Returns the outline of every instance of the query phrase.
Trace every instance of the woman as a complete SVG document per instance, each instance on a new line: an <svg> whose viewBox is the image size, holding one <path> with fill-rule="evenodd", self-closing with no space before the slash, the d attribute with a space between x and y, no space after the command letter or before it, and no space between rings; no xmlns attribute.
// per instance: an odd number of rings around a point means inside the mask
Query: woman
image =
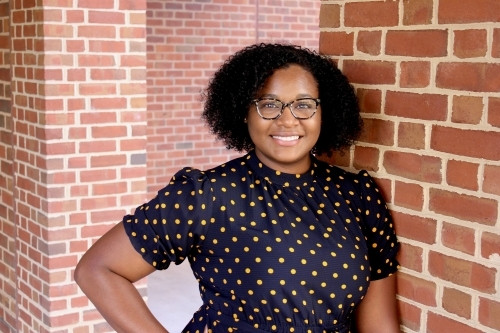
<svg viewBox="0 0 500 333"><path fill-rule="evenodd" d="M213 132L230 148L245 151L246 155L206 171L189 168L181 169L155 198L140 207L106 234L83 256L75 271L75 280L110 324L119 332L167 332L153 316L132 284L157 269L165 269L173 262L178 264L187 258L198 281L203 302L184 332L383 332L399 332L395 295L396 256L398 245L390 215L374 182L365 171L352 174L320 161L314 156L350 146L359 134L361 122L354 92L347 80L330 60L306 49L290 45L260 44L247 47L229 58L215 74L208 88L203 116Z"/></svg>

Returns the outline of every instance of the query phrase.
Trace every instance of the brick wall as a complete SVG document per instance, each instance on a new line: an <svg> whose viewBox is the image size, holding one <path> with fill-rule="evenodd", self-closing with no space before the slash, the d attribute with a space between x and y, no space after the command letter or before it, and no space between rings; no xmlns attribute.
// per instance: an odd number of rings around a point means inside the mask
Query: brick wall
<svg viewBox="0 0 500 333"><path fill-rule="evenodd" d="M0 331L5 332L105 331L107 326L73 281L73 270L82 253L117 220L145 198L146 186L145 158L146 154L146 1L80 0L41 6L32 1L0 1L0 20L3 29L0 35L0 132L2 139L0 146L1 179L0 230L1 282Z"/></svg>
<svg viewBox="0 0 500 333"><path fill-rule="evenodd" d="M319 41L319 26L318 21L320 2L316 0L302 1L277 0L255 1L213 1L195 2L188 0L169 1L151 0L148 4L148 184L150 195L154 195L158 189L164 186L175 172L187 165L195 166L203 169L223 162L236 155L214 139L200 120L202 106L200 93L205 88L209 78L227 56L245 46L258 42L290 42L317 49Z"/></svg>
<svg viewBox="0 0 500 333"><path fill-rule="evenodd" d="M402 242L400 258L403 267L398 279L399 304L405 332L498 332L500 328L500 233L499 227L500 171L500 2L496 0L348 1L322 2L320 17L320 51L332 56L357 88L366 127L359 144L344 156L336 155L332 161L353 169L365 168L374 171L394 214L397 231Z"/></svg>

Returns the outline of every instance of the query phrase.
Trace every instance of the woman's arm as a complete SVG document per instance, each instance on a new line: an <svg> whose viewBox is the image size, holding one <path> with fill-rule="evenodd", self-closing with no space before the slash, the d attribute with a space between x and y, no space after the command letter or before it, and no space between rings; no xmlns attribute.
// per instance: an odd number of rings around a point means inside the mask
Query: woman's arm
<svg viewBox="0 0 500 333"><path fill-rule="evenodd" d="M141 256L133 247L124 229L123 224L119 223L97 241L84 255L76 267L74 277L76 282L112 327L119 332L167 332L152 314L143 300L133 283L153 272L154 268L144 260Z"/></svg>
<svg viewBox="0 0 500 333"><path fill-rule="evenodd" d="M356 311L356 320L357 332L362 333L400 333L400 329L399 322L396 299L396 274L390 276L379 280L372 281L369 286L367 293L362 301L359 305Z"/></svg>

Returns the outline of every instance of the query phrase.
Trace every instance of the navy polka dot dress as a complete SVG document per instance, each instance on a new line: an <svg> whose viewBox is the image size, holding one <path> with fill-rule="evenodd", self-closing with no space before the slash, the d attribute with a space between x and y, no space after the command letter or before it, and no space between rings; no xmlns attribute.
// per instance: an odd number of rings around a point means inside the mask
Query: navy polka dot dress
<svg viewBox="0 0 500 333"><path fill-rule="evenodd" d="M178 172L167 186L158 192L157 197L136 209L135 214L124 217L124 225L133 245L146 261L158 269L166 269L171 262L178 264L187 258L198 282L203 303L183 332L202 333L207 324L209 332L295 332L300 333L349 332L354 309L364 296L371 280L387 277L397 270L398 264L395 257L399 247L388 210L372 178L364 171L354 175L313 158L312 168L305 175L285 174L268 168L259 161L253 151L246 155L207 171L185 168Z"/></svg>

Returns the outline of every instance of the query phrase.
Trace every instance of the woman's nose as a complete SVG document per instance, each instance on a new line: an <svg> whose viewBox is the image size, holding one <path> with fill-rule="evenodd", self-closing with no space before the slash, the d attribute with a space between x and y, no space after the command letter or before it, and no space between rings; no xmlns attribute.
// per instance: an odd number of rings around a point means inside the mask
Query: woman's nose
<svg viewBox="0 0 500 333"><path fill-rule="evenodd" d="M283 110L281 116L276 120L279 121L282 123L289 124L293 124L298 121L293 115L291 106L288 104L287 104L283 106Z"/></svg>

